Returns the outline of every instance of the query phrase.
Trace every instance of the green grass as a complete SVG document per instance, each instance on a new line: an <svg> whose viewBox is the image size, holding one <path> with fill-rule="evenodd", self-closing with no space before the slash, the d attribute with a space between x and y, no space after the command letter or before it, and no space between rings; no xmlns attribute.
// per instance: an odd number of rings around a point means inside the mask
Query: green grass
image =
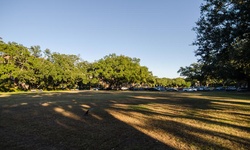
<svg viewBox="0 0 250 150"><path fill-rule="evenodd" d="M75 91L73 92L64 92L18 93L0 93L0 149L99 149L103 150L120 149L223 149L249 149L250 145L250 93L222 92L200 92L193 93L171 92L119 92L87 91L79 92ZM83 114L90 108L88 116Z"/></svg>

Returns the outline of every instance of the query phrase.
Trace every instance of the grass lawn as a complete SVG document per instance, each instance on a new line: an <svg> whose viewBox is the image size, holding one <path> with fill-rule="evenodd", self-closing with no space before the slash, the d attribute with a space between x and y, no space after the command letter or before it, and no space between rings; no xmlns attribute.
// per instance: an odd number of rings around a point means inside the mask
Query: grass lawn
<svg viewBox="0 0 250 150"><path fill-rule="evenodd" d="M220 149L245 150L250 148L250 93L222 92L197 92L193 93L175 92L129 92L85 91L80 92L53 92L31 93L20 93L14 94L4 93L0 93L0 150L9 149L51 149L55 150L68 149L110 150L135 149L163 150L168 149ZM88 116L84 113L89 109Z"/></svg>

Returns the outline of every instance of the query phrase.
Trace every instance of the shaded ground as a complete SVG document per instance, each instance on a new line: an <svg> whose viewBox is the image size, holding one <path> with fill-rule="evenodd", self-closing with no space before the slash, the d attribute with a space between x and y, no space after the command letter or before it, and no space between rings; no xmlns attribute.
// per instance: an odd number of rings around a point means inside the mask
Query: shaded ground
<svg viewBox="0 0 250 150"><path fill-rule="evenodd" d="M0 149L100 149L104 150L119 149L205 149L248 149L250 145L250 95L246 93L199 93L143 92L117 92L85 91L83 92L64 92L38 93L4 94L0 95ZM84 114L89 108L89 115Z"/></svg>

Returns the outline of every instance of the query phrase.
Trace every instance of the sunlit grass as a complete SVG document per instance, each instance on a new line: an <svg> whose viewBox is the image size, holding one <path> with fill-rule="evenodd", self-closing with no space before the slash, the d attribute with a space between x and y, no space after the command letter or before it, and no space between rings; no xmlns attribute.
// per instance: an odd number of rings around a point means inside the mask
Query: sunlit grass
<svg viewBox="0 0 250 150"><path fill-rule="evenodd" d="M0 95L1 110L0 133L0 149L27 149L31 148L40 149L238 149L248 149L250 145L250 95L247 93L211 93L198 93L140 92L110 92L94 91L92 92L56 92L8 94ZM84 115L89 108L89 115Z"/></svg>

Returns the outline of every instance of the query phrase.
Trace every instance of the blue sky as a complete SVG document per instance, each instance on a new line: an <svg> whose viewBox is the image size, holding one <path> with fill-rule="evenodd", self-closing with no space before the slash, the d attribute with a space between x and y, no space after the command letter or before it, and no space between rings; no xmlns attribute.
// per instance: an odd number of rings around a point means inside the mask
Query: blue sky
<svg viewBox="0 0 250 150"><path fill-rule="evenodd" d="M179 76L177 72L181 66L188 66L192 63L197 61L194 52L196 47L191 45L196 36L192 29L199 17L201 0L0 0L0 36L6 42L13 41L22 44L27 47L36 45L40 45L42 50L48 48L53 52L57 52L65 54L71 54L80 55L82 59L91 62L98 60L109 54L115 53L118 55L127 55L125 56L140 58L140 62L142 66L146 66L152 71L155 76L162 77L175 78Z"/></svg>

